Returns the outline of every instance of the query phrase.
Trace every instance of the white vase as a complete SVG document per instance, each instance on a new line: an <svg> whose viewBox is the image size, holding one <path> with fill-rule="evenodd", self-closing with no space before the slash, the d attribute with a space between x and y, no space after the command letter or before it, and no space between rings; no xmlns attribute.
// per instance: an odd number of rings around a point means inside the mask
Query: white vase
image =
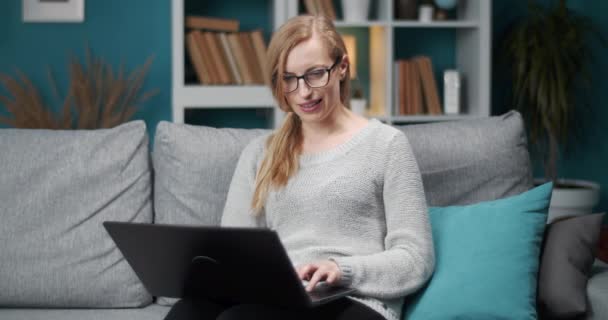
<svg viewBox="0 0 608 320"><path fill-rule="evenodd" d="M366 100L364 99L351 99L350 103L351 109L352 112L359 115L364 116L366 115Z"/></svg>
<svg viewBox="0 0 608 320"><path fill-rule="evenodd" d="M596 183L590 181L563 179L558 179L558 185L553 188L547 224L563 218L593 213L593 208L598 204L599 200L600 186ZM542 180L535 178L535 184L540 184ZM561 185L565 185L570 187L561 187Z"/></svg>
<svg viewBox="0 0 608 320"><path fill-rule="evenodd" d="M342 0L342 5L343 17L344 21L359 22L368 20L371 0Z"/></svg>

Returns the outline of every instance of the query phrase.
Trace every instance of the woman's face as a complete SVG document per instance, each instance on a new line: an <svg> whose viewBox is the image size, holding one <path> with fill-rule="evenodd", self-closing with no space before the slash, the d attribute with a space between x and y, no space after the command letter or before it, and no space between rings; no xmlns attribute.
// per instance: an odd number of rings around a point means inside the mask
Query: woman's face
<svg viewBox="0 0 608 320"><path fill-rule="evenodd" d="M286 60L285 72L282 77L283 85L286 90L285 96L289 105L303 122L321 122L334 112L343 107L340 98L340 79L345 75L347 64L346 58L335 59L329 58L328 51L317 37L313 37L296 45L289 53ZM304 76L304 78L296 78Z"/></svg>

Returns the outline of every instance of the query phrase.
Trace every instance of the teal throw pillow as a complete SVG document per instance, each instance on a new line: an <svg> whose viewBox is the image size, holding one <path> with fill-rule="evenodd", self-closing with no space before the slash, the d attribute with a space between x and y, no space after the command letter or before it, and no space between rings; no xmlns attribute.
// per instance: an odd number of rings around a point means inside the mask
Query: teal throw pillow
<svg viewBox="0 0 608 320"><path fill-rule="evenodd" d="M405 302L403 315L405 320L423 319L427 320L438 319L536 319L536 292L540 253L552 188L552 183L547 183L518 195L507 198L465 206L433 207L429 209L436 254L436 265L434 274L425 287Z"/></svg>

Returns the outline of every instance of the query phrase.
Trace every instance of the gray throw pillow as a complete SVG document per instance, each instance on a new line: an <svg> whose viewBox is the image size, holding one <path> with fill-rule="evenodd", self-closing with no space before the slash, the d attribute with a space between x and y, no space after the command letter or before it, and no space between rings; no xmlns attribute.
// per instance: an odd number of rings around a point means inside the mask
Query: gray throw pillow
<svg viewBox="0 0 608 320"><path fill-rule="evenodd" d="M556 221L549 225L546 234L539 273L538 288L538 301L539 311L543 319L570 319L584 315L587 311L587 282L595 259L595 255L604 213L600 213L573 217Z"/></svg>
<svg viewBox="0 0 608 320"><path fill-rule="evenodd" d="M155 223L174 224L219 225L230 183L240 154L244 147L254 138L271 131L262 129L235 129L227 128L219 129L210 127L179 124L162 121L157 126L154 143L153 160L155 175L154 189Z"/></svg>
<svg viewBox="0 0 608 320"><path fill-rule="evenodd" d="M511 111L502 115L484 118L405 126L398 126L408 137L418 163L421 173L427 201L430 206L464 205L499 199L519 194L533 187L532 173L527 144L527 140L521 115L516 111Z"/></svg>
<svg viewBox="0 0 608 320"><path fill-rule="evenodd" d="M111 129L95 130L46 130L0 129L0 165L2 169L0 191L0 307L91 308L115 308L144 306L151 303L151 298L102 226L105 220L143 222L152 223L151 178L146 127L144 121L135 121Z"/></svg>

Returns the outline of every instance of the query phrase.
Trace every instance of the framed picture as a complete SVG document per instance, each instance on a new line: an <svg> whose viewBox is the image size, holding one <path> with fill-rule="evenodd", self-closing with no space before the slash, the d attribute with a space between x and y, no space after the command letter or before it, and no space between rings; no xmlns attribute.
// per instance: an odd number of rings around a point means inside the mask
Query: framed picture
<svg viewBox="0 0 608 320"><path fill-rule="evenodd" d="M23 0L23 22L84 22L84 0Z"/></svg>

